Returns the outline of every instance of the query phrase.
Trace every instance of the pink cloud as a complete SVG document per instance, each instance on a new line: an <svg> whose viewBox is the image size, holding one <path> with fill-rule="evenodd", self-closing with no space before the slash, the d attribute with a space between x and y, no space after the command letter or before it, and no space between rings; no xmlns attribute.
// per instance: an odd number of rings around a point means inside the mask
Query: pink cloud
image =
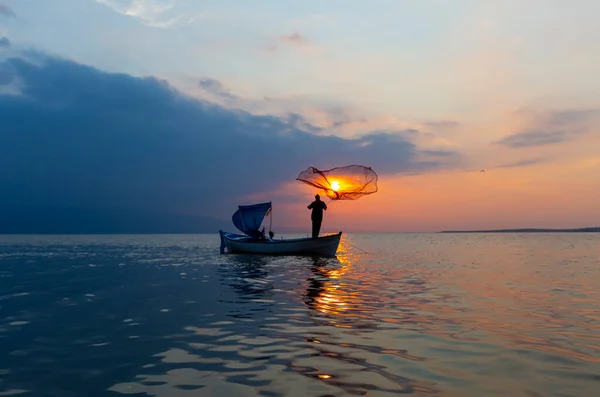
<svg viewBox="0 0 600 397"><path fill-rule="evenodd" d="M267 46L266 50L270 52L274 52L286 47L307 48L312 48L317 47L312 40L305 36L296 32L280 36L272 43Z"/></svg>

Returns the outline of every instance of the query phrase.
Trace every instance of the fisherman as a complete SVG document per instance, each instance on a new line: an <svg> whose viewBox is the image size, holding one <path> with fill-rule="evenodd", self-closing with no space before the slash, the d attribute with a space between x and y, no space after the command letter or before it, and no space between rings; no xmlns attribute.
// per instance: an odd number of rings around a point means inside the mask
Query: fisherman
<svg viewBox="0 0 600 397"><path fill-rule="evenodd" d="M321 201L319 194L315 194L315 199L312 203L307 206L308 209L312 209L311 215L312 227L312 238L317 238L319 234L323 217L323 210L327 210L327 206L325 202Z"/></svg>

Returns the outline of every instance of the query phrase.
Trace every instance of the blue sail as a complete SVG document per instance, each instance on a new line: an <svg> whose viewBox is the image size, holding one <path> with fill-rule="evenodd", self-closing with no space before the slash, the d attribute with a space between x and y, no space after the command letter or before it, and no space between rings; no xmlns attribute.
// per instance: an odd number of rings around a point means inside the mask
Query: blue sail
<svg viewBox="0 0 600 397"><path fill-rule="evenodd" d="M239 230L252 237L260 237L261 235L259 229L264 218L271 208L271 202L257 204L244 206L238 206L239 209L233 214L232 219L233 223Z"/></svg>

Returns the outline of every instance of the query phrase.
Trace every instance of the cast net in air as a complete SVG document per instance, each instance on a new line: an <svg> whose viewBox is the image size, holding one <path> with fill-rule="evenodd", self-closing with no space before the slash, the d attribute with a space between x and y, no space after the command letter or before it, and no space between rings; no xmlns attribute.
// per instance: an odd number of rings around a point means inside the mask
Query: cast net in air
<svg viewBox="0 0 600 397"><path fill-rule="evenodd" d="M338 167L327 170L320 170L314 167L310 167L299 174L297 180L323 190L327 196L332 200L355 200L378 191L377 183L378 178L376 173L369 167L358 165L350 165L348 166Z"/></svg>

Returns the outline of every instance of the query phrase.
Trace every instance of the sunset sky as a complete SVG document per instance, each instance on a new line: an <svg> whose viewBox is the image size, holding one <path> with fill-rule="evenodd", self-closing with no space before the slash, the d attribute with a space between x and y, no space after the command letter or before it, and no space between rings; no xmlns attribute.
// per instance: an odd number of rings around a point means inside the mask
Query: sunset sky
<svg viewBox="0 0 600 397"><path fill-rule="evenodd" d="M52 205L146 209L230 219L238 204L274 201L274 229L288 227L310 230L308 205L317 191L294 180L309 165L324 169L351 164L370 165L379 175L379 192L355 201L331 202L322 230L386 232L533 227L565 228L600 225L600 2L596 0L497 0L413 0L246 1L148 0L0 0L0 189L4 192L0 205Z"/></svg>

